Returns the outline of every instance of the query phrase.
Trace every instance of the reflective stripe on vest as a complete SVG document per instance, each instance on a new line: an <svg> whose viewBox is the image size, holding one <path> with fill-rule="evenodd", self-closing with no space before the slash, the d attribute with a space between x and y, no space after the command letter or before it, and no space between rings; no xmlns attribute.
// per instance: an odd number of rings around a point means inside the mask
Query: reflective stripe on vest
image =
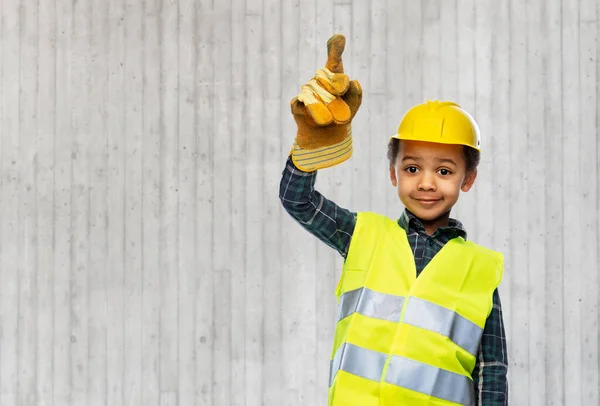
<svg viewBox="0 0 600 406"><path fill-rule="evenodd" d="M339 321L355 313L359 313L365 316L373 318L396 322L400 321L400 316L404 301L404 297L385 294L374 291L367 288L361 288L344 293L340 299L340 307Z"/></svg>
<svg viewBox="0 0 600 406"><path fill-rule="evenodd" d="M385 379L387 383L459 404L474 404L474 395L470 379L462 375L447 371L412 360L397 356L392 356L389 365ZM345 342L339 349L331 362L330 379L330 387L333 383L333 380L338 371L344 371L372 381L380 382L387 356L386 354L362 348Z"/></svg>
<svg viewBox="0 0 600 406"><path fill-rule="evenodd" d="M371 350L366 349L347 343L345 343L339 348L330 364L330 387L333 383L333 380L337 372L341 370L376 382L380 381L386 360L386 354Z"/></svg>
<svg viewBox="0 0 600 406"><path fill-rule="evenodd" d="M483 332L482 328L457 313L438 305L419 298L411 297L406 306L403 322L421 328L438 333L447 337L459 346L474 356L477 356L479 344ZM374 291L367 288L361 288L344 293L340 299L340 308L339 321L357 312L363 316L395 322L400 322L400 315L405 298L401 296L390 295Z"/></svg>
<svg viewBox="0 0 600 406"><path fill-rule="evenodd" d="M456 344L476 357L479 347L480 340L483 333L483 329L474 323L457 313L438 305L419 298L411 297L408 302L404 316L403 322L414 326L433 331L450 338Z"/></svg>

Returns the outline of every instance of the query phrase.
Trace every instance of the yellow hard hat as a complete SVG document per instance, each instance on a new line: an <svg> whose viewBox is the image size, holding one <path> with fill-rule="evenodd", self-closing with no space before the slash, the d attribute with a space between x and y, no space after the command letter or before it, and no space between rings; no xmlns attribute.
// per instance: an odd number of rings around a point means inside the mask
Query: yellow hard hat
<svg viewBox="0 0 600 406"><path fill-rule="evenodd" d="M391 137L402 140L408 140L450 144L466 145L480 151L480 133L478 125L470 115L456 103L448 101L428 101L413 107L404 115L398 127L397 133Z"/></svg>

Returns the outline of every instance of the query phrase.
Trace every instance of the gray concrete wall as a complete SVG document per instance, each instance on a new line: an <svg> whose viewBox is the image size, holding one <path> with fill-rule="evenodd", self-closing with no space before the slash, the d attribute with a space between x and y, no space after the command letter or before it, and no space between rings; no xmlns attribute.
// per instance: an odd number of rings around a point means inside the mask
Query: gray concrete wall
<svg viewBox="0 0 600 406"><path fill-rule="evenodd" d="M510 356L511 405L599 405L598 162L598 3L594 0L477 1L473 0L375 1L178 0L2 0L0 26L0 405L186 405L325 405L329 359L336 307L333 292L342 263L335 253L306 233L281 210L277 196L279 178L296 129L287 103L325 61L325 42L334 31L346 34L345 70L365 88L364 103L354 123L355 153L350 162L319 174L318 190L344 207L399 216L402 208L386 176L385 145L406 108L427 99L452 99L471 111L481 124L485 150L476 188L462 198L454 214L464 221L472 238L506 254L506 276L501 287Z"/></svg>

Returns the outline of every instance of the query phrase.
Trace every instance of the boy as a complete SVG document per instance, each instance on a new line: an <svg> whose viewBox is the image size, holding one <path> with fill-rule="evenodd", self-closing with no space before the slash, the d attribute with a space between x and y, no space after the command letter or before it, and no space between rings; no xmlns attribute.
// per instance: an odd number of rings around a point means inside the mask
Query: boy
<svg viewBox="0 0 600 406"><path fill-rule="evenodd" d="M352 153L351 122L361 104L362 92L360 85L343 74L342 54L345 44L344 36L334 35L328 42L328 62L290 103L298 131L280 183L280 198L286 211L306 229L346 258L336 293L340 304L330 368L329 405L360 406L393 405L506 405L508 396L506 344L498 290L503 271L503 255L470 242L461 223L448 217L461 192L467 192L474 184L480 149L479 130L474 120L457 104L449 102L428 102L408 110L388 146L390 179L406 209L397 222L375 213L353 213L336 205L314 190L316 171L346 161Z"/></svg>

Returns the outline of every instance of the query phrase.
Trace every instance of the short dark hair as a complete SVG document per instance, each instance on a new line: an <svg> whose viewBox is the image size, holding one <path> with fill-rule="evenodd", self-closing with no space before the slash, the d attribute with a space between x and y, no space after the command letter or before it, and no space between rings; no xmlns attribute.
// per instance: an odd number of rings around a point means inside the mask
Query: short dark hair
<svg viewBox="0 0 600 406"><path fill-rule="evenodd" d="M473 148L467 146L463 146L463 151L466 164L466 171L469 172L474 171L478 167L480 160L480 152ZM389 161L391 165L394 165L400 148L400 139L392 138L388 144L387 155Z"/></svg>

